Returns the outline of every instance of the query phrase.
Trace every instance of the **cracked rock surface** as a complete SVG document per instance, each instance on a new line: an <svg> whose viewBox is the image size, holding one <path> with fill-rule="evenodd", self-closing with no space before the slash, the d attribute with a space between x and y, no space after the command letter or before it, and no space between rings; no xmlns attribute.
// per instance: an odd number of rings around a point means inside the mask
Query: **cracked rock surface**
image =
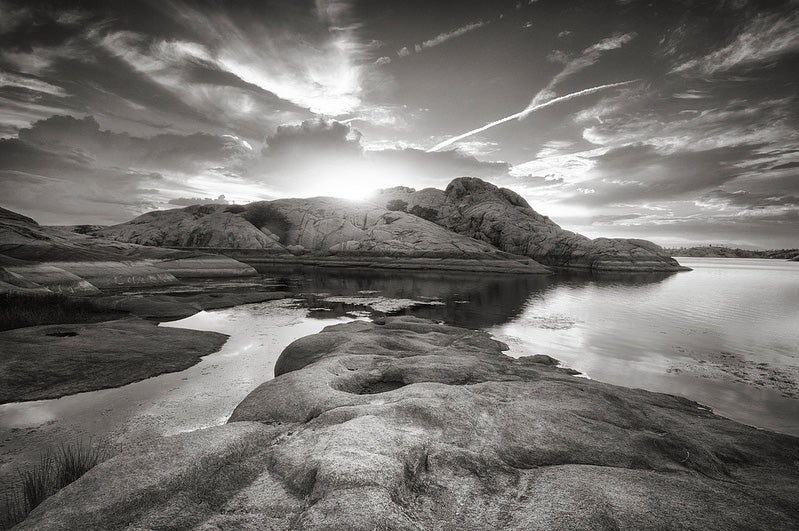
<svg viewBox="0 0 799 531"><path fill-rule="evenodd" d="M511 358L501 353L505 346L482 333L409 317L396 317L377 323L358 321L331 327L288 345L276 365L276 378L259 386L237 407L226 425L163 439L108 460L43 503L19 528L24 529L701 529L796 529L799 524L799 439L748 427L714 415L688 399L576 378L548 357Z"/></svg>

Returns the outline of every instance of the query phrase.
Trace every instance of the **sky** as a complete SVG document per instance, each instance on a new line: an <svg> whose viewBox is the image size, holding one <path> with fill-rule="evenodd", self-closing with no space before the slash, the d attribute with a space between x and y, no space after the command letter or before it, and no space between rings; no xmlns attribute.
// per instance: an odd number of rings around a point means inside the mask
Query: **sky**
<svg viewBox="0 0 799 531"><path fill-rule="evenodd" d="M146 211L210 202L244 203L282 197L339 196L357 200L382 187L444 188L454 177L475 176L517 191L537 210L566 228L591 236L646 238L667 247L711 243L756 248L799 247L799 1L606 0L442 1L392 0L192 1L160 0L79 2L0 0L0 205L48 224L108 224L124 222Z"/></svg>

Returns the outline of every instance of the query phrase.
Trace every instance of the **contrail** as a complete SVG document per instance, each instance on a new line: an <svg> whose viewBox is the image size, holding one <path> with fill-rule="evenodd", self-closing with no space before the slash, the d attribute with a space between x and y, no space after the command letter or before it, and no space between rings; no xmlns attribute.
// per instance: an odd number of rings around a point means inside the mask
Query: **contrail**
<svg viewBox="0 0 799 531"><path fill-rule="evenodd" d="M515 119L521 119L538 110L554 104L610 88L621 86L635 82L640 80L636 79L627 81L603 85L586 89L555 98L543 103L535 105L530 105L522 111L498 120L489 123L481 127L451 138L440 143L427 150L427 152L434 152L439 150L465 138Z"/></svg>

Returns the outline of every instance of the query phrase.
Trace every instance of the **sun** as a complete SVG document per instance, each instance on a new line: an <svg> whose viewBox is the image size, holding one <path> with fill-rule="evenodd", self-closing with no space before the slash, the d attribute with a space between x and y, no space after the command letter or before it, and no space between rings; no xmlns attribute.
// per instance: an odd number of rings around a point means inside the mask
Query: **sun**
<svg viewBox="0 0 799 531"><path fill-rule="evenodd" d="M374 170L358 165L341 165L328 169L325 173L325 177L308 188L314 192L310 195L337 197L353 201L365 201L375 194L381 183Z"/></svg>

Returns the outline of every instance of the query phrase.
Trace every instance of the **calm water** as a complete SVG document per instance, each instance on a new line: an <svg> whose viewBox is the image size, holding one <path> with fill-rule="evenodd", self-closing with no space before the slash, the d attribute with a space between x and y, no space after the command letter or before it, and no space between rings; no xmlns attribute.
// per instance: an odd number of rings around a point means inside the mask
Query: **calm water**
<svg viewBox="0 0 799 531"><path fill-rule="evenodd" d="M370 308L357 304L359 296L367 303L376 297L441 302L435 305L414 306L398 312L436 319L461 326L486 330L510 346L509 355L548 354L594 379L626 386L682 395L709 406L719 414L759 427L799 435L799 263L775 260L683 258L679 261L695 270L669 275L615 275L589 276L578 274L534 277L439 274L411 274L310 269L294 274L265 270L266 275L298 293L310 307L327 309L308 314L322 318L334 315L362 315ZM353 296L350 302L328 302L325 294Z"/></svg>
<svg viewBox="0 0 799 531"><path fill-rule="evenodd" d="M271 378L273 365L282 349L294 339L317 332L329 324L386 313L405 313L489 332L509 345L508 355L547 354L597 380L686 396L714 409L719 414L759 427L799 435L799 397L796 393L799 372L799 263L772 260L683 258L679 261L695 271L666 275L587 276L583 275L521 276L359 271L315 268L296 270L264 269L259 285L293 292L296 298L202 313L163 326L215 330L232 336L222 349L191 368L120 387L47 400L0 405L0 478L36 459L40 451L61 441L92 438L105 440L117 448L147 437L187 431L225 422L235 406L261 382Z"/></svg>

